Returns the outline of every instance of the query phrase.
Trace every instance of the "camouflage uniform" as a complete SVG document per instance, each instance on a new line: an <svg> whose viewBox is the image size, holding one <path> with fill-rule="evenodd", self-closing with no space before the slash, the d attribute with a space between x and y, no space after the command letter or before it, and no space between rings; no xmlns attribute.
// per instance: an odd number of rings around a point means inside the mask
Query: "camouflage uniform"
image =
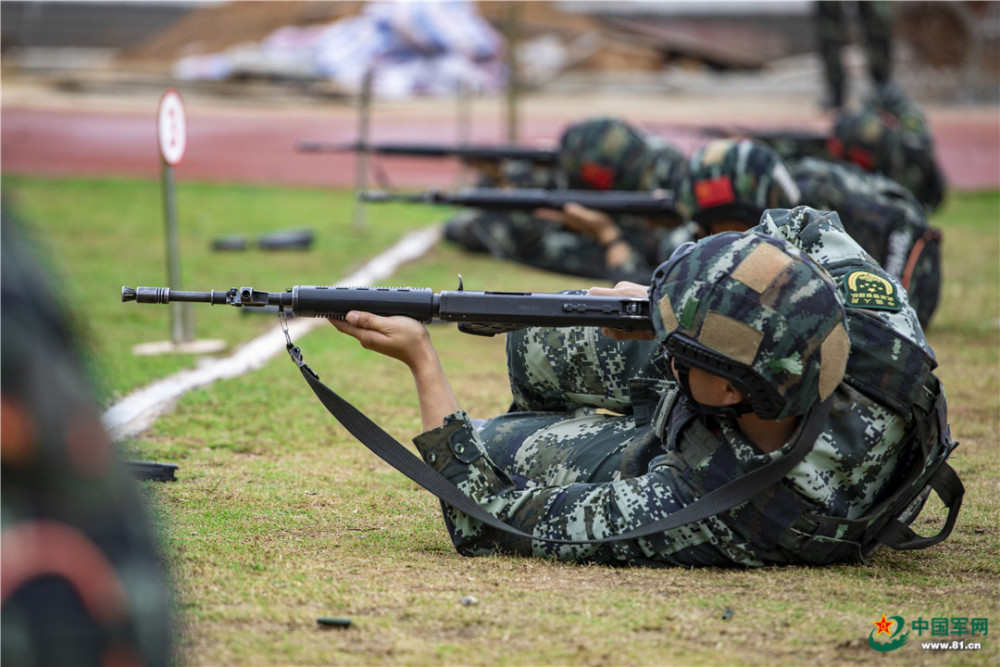
<svg viewBox="0 0 1000 667"><path fill-rule="evenodd" d="M515 410L488 421L479 432L462 410L448 417L444 425L413 439L425 461L452 481L484 509L524 532L550 538L584 540L619 534L671 514L728 480L786 453L790 445L765 455L725 415L703 420L660 366L657 342L603 340L595 331L537 329L509 335L508 345ZM837 536L803 518L807 511L842 517L861 516L896 480L896 463L909 455L913 417L873 397L872 384L904 390L913 380L908 364L932 365L933 355L899 286L844 232L835 215L802 208L768 211L757 230L791 253L806 253L815 261L834 270L833 279L851 302L847 310L852 347L847 378L832 388L832 410L811 452L773 491L718 516L638 540L600 544L558 544L510 537L445 506L445 520L457 551L468 556L504 553L552 557L562 560L658 566L759 565L800 562L823 563L835 558L808 540L812 533L821 534L820 544L836 544ZM856 280L859 271L890 293L891 303L863 309ZM835 294L829 278L822 281L826 295ZM661 338L665 328L662 318L654 314ZM885 363L880 369L860 362L873 360ZM704 266L704 274L719 270L721 266ZM895 345L875 338L895 337ZM799 292L801 304L813 298ZM653 282L654 299L662 287Z"/></svg>
<svg viewBox="0 0 1000 667"><path fill-rule="evenodd" d="M470 211L460 213L446 228L446 237L470 250L487 251L497 256L556 272L608 280L645 279L661 259L660 252L661 239L667 232L665 228L654 228L639 216L617 216L616 221L630 249L628 259L613 270L605 266L605 249L594 239L547 220L536 218L528 212L491 212ZM599 118L574 124L565 131L561 139L557 175L552 184L555 188L590 190L643 190L672 185L684 168L684 156L671 146L651 140L624 122L608 118Z"/></svg>
<svg viewBox="0 0 1000 667"><path fill-rule="evenodd" d="M2 398L3 445L2 450L2 664L167 664L171 662L171 617L164 576L138 489L119 460L104 429L72 333L47 281L5 209L2 222Z"/></svg>
<svg viewBox="0 0 1000 667"><path fill-rule="evenodd" d="M879 1L869 1L848 3L840 0L820 0L816 5L816 25L820 55L824 65L830 107L839 108L844 105L846 81L840 52L847 41L848 30L844 18L844 11L852 6L857 9L867 55L867 63L871 79L877 84L887 83L891 76L892 37L891 30L891 3Z"/></svg>
<svg viewBox="0 0 1000 667"><path fill-rule="evenodd" d="M831 157L849 161L869 172L880 173L904 186L929 210L936 210L944 200L947 185L938 164L932 138L927 121L920 109L893 83L879 87L860 110L841 113L838 117L828 147Z"/></svg>

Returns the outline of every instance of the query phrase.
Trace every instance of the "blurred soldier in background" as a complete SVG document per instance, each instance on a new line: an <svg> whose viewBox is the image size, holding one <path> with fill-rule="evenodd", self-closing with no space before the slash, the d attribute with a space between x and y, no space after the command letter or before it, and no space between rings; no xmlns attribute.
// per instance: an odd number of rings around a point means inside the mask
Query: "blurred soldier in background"
<svg viewBox="0 0 1000 667"><path fill-rule="evenodd" d="M823 61L828 95L823 105L834 110L845 106L847 85L843 63L841 59L841 51L848 40L849 28L845 15L852 11L856 12L866 52L868 70L875 85L881 85L890 82L892 67L891 2L873 0L858 2L849 2L838 0L820 0L816 5L816 25L820 55Z"/></svg>
<svg viewBox="0 0 1000 667"><path fill-rule="evenodd" d="M0 422L2 429L2 558L0 660L5 665L171 664L171 611L163 571L138 488L117 456L103 426L71 327L51 285L6 207L2 211L2 355Z"/></svg>
<svg viewBox="0 0 1000 667"><path fill-rule="evenodd" d="M866 171L880 173L897 182L911 192L930 211L938 210L945 197L947 184L938 164L930 130L922 110L897 86L891 83L877 88L863 107L856 111L846 111L838 115L828 149L832 158L852 162Z"/></svg>
<svg viewBox="0 0 1000 667"><path fill-rule="evenodd" d="M448 222L445 237L468 250L491 253L496 256L557 272L614 281L645 276L661 261L661 242L668 228L680 224L681 218L671 215L655 220L637 216L610 216L572 204L562 211L542 210L531 212L475 212ZM687 163L682 153L659 139L649 136L619 119L597 118L573 124L565 130L560 140L559 159L554 186L565 189L610 191L615 190L676 190Z"/></svg>
<svg viewBox="0 0 1000 667"><path fill-rule="evenodd" d="M694 154L689 162L688 175L679 193L683 208L689 212L694 226L682 228L687 236L675 233L675 242L693 240L724 231L744 231L758 224L762 210L803 204L819 209L836 211L845 230L908 291L910 301L923 327L928 325L938 302L941 281L940 232L931 227L919 202L905 187L878 173L867 172L847 161L832 161L809 157L784 161L772 148L748 139L736 140L723 139L711 142Z"/></svg>

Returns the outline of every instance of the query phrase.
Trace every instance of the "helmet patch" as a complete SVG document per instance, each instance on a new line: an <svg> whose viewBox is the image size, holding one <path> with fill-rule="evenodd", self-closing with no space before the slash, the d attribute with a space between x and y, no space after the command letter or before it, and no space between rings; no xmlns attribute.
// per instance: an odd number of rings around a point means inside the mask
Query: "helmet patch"
<svg viewBox="0 0 1000 667"><path fill-rule="evenodd" d="M707 347L741 363L748 365L752 365L763 337L763 333L737 319L712 311L707 314L698 337L698 342Z"/></svg>
<svg viewBox="0 0 1000 667"><path fill-rule="evenodd" d="M694 192L697 204L700 208L705 209L732 203L736 199L732 183L732 179L728 176L719 176L711 179L701 180L694 183Z"/></svg>
<svg viewBox="0 0 1000 667"><path fill-rule="evenodd" d="M665 331L670 332L676 330L678 327L678 322L668 295L664 295L660 300L658 304L658 308L660 313Z"/></svg>
<svg viewBox="0 0 1000 667"><path fill-rule="evenodd" d="M792 261L791 257L775 246L768 244L760 244L741 262L731 274L732 278L744 284L759 293L763 293L773 281Z"/></svg>
<svg viewBox="0 0 1000 667"><path fill-rule="evenodd" d="M818 386L819 400L824 400L833 392L843 379L846 369L847 360L850 354L850 339L844 327L839 323L826 337L820 347L820 366Z"/></svg>
<svg viewBox="0 0 1000 667"><path fill-rule="evenodd" d="M844 282L844 289L845 305L849 307L874 310L899 311L902 307L896 284L880 276L864 270L858 270L849 274Z"/></svg>

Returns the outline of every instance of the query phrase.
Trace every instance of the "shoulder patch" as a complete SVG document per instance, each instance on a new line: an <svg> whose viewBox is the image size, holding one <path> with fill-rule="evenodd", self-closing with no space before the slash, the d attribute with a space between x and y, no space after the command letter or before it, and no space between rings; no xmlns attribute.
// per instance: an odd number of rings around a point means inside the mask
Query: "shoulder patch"
<svg viewBox="0 0 1000 667"><path fill-rule="evenodd" d="M868 271L858 270L847 275L843 287L846 307L877 310L898 311L902 308L902 303L899 297L897 286L889 280Z"/></svg>

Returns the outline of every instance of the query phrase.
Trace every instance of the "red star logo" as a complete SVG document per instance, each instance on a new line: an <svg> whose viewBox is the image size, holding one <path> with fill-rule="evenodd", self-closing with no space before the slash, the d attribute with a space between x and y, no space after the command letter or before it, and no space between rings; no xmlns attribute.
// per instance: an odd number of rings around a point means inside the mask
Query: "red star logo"
<svg viewBox="0 0 1000 667"><path fill-rule="evenodd" d="M878 629L876 636L880 635L884 633L891 636L890 628L894 621L887 620L883 613L881 620L873 622L873 623Z"/></svg>

